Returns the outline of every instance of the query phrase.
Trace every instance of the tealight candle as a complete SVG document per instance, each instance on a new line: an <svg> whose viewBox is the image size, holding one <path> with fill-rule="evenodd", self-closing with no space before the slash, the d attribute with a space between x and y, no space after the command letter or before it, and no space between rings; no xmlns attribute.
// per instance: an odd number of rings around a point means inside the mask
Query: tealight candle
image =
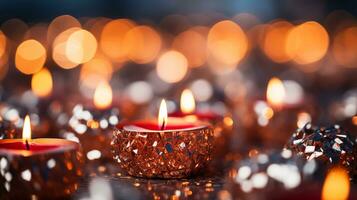
<svg viewBox="0 0 357 200"><path fill-rule="evenodd" d="M246 121L245 127L248 129L247 138L254 143L261 144L270 147L280 147L285 144L291 134L297 127L301 128L308 122L310 122L314 117L315 112L314 111L313 103L307 99L306 95L303 94L303 91L296 91L292 89L289 91L284 82L279 79L274 77L268 83L266 91L266 99L254 101L248 107L249 111L241 118L250 119ZM294 93L297 97L292 97L290 93Z"/></svg>
<svg viewBox="0 0 357 200"><path fill-rule="evenodd" d="M44 198L65 196L77 189L77 179L82 173L81 169L82 161L82 154L78 143L63 139L47 138L31 139L31 128L29 116L25 116L22 139L6 139L0 140L0 177L1 191L10 198L34 198L31 196L36 196Z"/></svg>
<svg viewBox="0 0 357 200"><path fill-rule="evenodd" d="M108 82L100 82L96 88L93 96L93 100L84 104L79 104L75 105L69 118L68 125L62 132L61 136L64 138L77 141L81 144L87 162L93 162L112 161L110 148L107 148L110 144L113 129L119 122L119 110L112 106L112 90Z"/></svg>
<svg viewBox="0 0 357 200"><path fill-rule="evenodd" d="M181 118L185 120L190 122L194 122L197 120L208 122L212 124L214 129L214 138L215 136L214 144L215 148L214 157L221 159L229 152L230 148L230 143L232 136L233 121L231 117L227 116L223 116L214 112L211 110L205 111L201 111L196 108L195 98L192 93L189 89L184 89L181 95L180 102L180 110L169 114L170 117L174 117Z"/></svg>
<svg viewBox="0 0 357 200"><path fill-rule="evenodd" d="M114 159L118 162L121 168L127 171L127 173L133 176L155 178L181 178L190 176L201 172L207 165L211 159L211 155L213 148L213 130L211 126L200 121L190 122L177 118L171 118L167 117L167 109L164 99L161 103L157 122L152 120L128 122L118 126L118 130L114 131L114 136L112 142L112 150L114 155Z"/></svg>

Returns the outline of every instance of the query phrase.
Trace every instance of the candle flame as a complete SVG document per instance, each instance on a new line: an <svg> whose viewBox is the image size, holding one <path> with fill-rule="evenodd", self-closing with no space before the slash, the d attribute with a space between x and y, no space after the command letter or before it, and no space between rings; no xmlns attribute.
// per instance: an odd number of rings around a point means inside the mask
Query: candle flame
<svg viewBox="0 0 357 200"><path fill-rule="evenodd" d="M333 200L337 199L342 200L348 199L350 187L349 177L345 169L338 167L334 167L327 175L323 186L322 193L322 199L325 200Z"/></svg>
<svg viewBox="0 0 357 200"><path fill-rule="evenodd" d="M285 96L285 89L283 84L281 80L275 77L274 77L269 80L267 88L266 96L268 103L274 106L279 106L283 103Z"/></svg>
<svg viewBox="0 0 357 200"><path fill-rule="evenodd" d="M191 113L193 113L195 109L195 101L194 97L192 93L189 89L185 89L182 93L181 95L180 104L181 111L186 114Z"/></svg>
<svg viewBox="0 0 357 200"><path fill-rule="evenodd" d="M163 99L160 104L159 112L158 117L158 125L161 130L165 129L165 128L167 124L168 116L167 112L167 108L165 99Z"/></svg>
<svg viewBox="0 0 357 200"><path fill-rule="evenodd" d="M22 137L24 141L29 140L31 140L31 126L30 119L28 115L27 114L24 120L24 124L22 133Z"/></svg>
<svg viewBox="0 0 357 200"><path fill-rule="evenodd" d="M100 109L104 109L109 107L112 103L112 100L113 96L111 87L108 82L104 81L99 83L95 90L93 101L96 108Z"/></svg>

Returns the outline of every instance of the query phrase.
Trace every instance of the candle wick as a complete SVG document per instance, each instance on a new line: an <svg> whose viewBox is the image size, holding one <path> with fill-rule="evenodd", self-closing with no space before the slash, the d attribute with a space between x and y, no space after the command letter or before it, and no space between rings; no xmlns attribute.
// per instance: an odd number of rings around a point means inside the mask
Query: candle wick
<svg viewBox="0 0 357 200"><path fill-rule="evenodd" d="M30 148L28 140L26 139L25 141L27 151L28 150L30 150Z"/></svg>
<svg viewBox="0 0 357 200"><path fill-rule="evenodd" d="M162 122L161 130L164 130L165 126L165 119L163 119L163 124Z"/></svg>

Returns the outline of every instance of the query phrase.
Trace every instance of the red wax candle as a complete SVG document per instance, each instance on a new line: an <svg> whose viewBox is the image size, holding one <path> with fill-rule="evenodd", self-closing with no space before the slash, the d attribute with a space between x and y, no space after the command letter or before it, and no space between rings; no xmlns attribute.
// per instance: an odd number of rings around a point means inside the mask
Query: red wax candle
<svg viewBox="0 0 357 200"><path fill-rule="evenodd" d="M211 155L213 148L213 128L200 121L189 122L181 118L167 118L166 101L162 101L159 112L158 120L146 120L122 123L118 126L118 130L114 130L113 139L111 143L114 156L113 158L118 162L119 166L129 174L135 176L151 178L184 178L204 170L211 159Z"/></svg>
<svg viewBox="0 0 357 200"><path fill-rule="evenodd" d="M75 142L63 139L47 138L31 139L31 129L29 116L25 116L23 131L22 135L23 139L6 139L0 140L0 160L2 164L2 174L7 174L8 178L0 179L0 185L5 187L1 189L5 194L5 198L16 199L28 198L34 195L38 196L40 199L61 198L76 190L76 186L78 183L78 179L82 174L81 168L83 159L79 144ZM62 183L65 179L65 184Z"/></svg>
<svg viewBox="0 0 357 200"><path fill-rule="evenodd" d="M79 144L68 140L51 138L43 138L39 139L33 139L29 141L28 140L29 148L28 150L25 143L23 139L6 139L0 140L0 155L17 155L28 156L42 154L46 154L69 151L67 150L79 149Z"/></svg>
<svg viewBox="0 0 357 200"><path fill-rule="evenodd" d="M154 132L161 131L178 131L176 130L182 131L192 129L201 128L205 126L201 124L203 123L194 123L188 122L180 118L178 118L168 117L168 122L162 130L158 125L157 121L155 120L141 120L129 122L125 122L118 125L117 128L120 129L124 129L130 131L130 130L141 131L156 131Z"/></svg>

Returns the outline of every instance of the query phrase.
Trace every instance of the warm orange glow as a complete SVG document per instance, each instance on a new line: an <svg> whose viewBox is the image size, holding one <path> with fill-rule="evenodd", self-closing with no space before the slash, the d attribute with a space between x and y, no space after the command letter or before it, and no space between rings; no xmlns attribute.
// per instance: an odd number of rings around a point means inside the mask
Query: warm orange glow
<svg viewBox="0 0 357 200"><path fill-rule="evenodd" d="M112 64L106 57L98 55L88 62L83 64L81 68L80 75L80 81L86 86L94 89L100 82L105 81L110 81L112 76L113 71L113 67Z"/></svg>
<svg viewBox="0 0 357 200"><path fill-rule="evenodd" d="M241 27L232 21L226 20L217 23L210 29L207 40L207 46L209 55L211 60L213 60L214 65L218 70L235 68L238 63L242 60L246 53L248 48L248 41L246 36Z"/></svg>
<svg viewBox="0 0 357 200"><path fill-rule="evenodd" d="M187 114L192 113L195 111L195 101L194 97L192 93L189 89L186 89L182 92L180 102L180 107L182 112Z"/></svg>
<svg viewBox="0 0 357 200"><path fill-rule="evenodd" d="M166 82L171 83L175 83L181 81L185 76L187 72L188 68L187 64L187 60L184 55L183 55L179 52L175 51L171 50L173 51L164 52L166 53L162 54L158 60L156 67L156 71L159 77Z"/></svg>
<svg viewBox="0 0 357 200"><path fill-rule="evenodd" d="M56 63L56 64L65 69L70 69L75 67L79 65L77 64L79 63L73 62L69 59L66 51L68 42L68 38L74 33L82 29L75 27L73 28L71 28L59 34L55 39L53 43L53 47L52 54L53 59Z"/></svg>
<svg viewBox="0 0 357 200"><path fill-rule="evenodd" d="M43 46L42 44L35 40L31 39L32 40L27 40L21 43L16 50L15 61L16 68L20 71L25 74L32 74L38 72L43 66L45 62L46 58L46 50Z"/></svg>
<svg viewBox="0 0 357 200"><path fill-rule="evenodd" d="M27 31L24 37L26 40L29 39L34 39L38 41L43 45L44 45L47 50L48 43L47 42L47 32L48 28L46 24L40 23L30 27Z"/></svg>
<svg viewBox="0 0 357 200"><path fill-rule="evenodd" d="M103 109L107 108L112 104L112 100L113 96L111 87L108 82L101 82L97 87L94 93L94 96L93 101L95 106L99 109Z"/></svg>
<svg viewBox="0 0 357 200"><path fill-rule="evenodd" d="M288 34L289 32L293 27L293 25L288 22L284 21L278 21L268 26L266 30L263 45L263 50L266 55L272 60L279 63L286 62L290 60L291 59L287 53L285 48Z"/></svg>
<svg viewBox="0 0 357 200"><path fill-rule="evenodd" d="M25 117L24 122L22 134L22 138L24 141L27 140L31 140L31 125L29 115L25 115L27 116Z"/></svg>
<svg viewBox="0 0 357 200"><path fill-rule="evenodd" d="M111 21L105 25L102 31L100 38L100 46L103 53L116 62L122 62L126 61L128 53L128 48L124 46L124 38L127 32L133 28L135 27L135 23L130 20L124 19L119 19Z"/></svg>
<svg viewBox="0 0 357 200"><path fill-rule="evenodd" d="M345 169L337 167L334 167L327 175L323 186L322 193L322 199L325 200L344 200L348 199L350 187L349 177Z"/></svg>
<svg viewBox="0 0 357 200"><path fill-rule="evenodd" d="M78 27L76 28L81 28L81 25L77 19L69 15L61 15L63 16L59 16L52 20L52 21L48 27L47 36L47 40L50 45L56 37L61 33L71 28Z"/></svg>
<svg viewBox="0 0 357 200"><path fill-rule="evenodd" d="M40 97L45 97L49 95L50 95L51 92L53 87L53 82L51 74L49 70L45 68L44 68L39 71L32 76L31 85L31 86L33 93Z"/></svg>
<svg viewBox="0 0 357 200"><path fill-rule="evenodd" d="M357 63L357 53L356 55L357 49L357 27L350 27L338 33L335 38L333 45L333 50L332 48L333 55L338 64L342 65L346 67L356 67Z"/></svg>
<svg viewBox="0 0 357 200"><path fill-rule="evenodd" d="M81 29L72 33L69 37L67 41L65 52L69 60L74 63L81 64L87 62L93 58L97 50L97 42L94 36L89 32L85 30Z"/></svg>
<svg viewBox="0 0 357 200"><path fill-rule="evenodd" d="M329 43L329 37L327 32L323 26L318 23L313 21L309 21L302 24L292 29L289 33L287 38L286 49L287 54L296 62L300 64L307 64L312 63L318 61L325 56L328 49Z"/></svg>
<svg viewBox="0 0 357 200"><path fill-rule="evenodd" d="M0 80L1 80L5 77L6 77L9 67L8 56L9 58L8 53L6 53L1 57L0 58Z"/></svg>
<svg viewBox="0 0 357 200"><path fill-rule="evenodd" d="M281 106L284 100L285 96L285 89L283 84L281 80L275 77L274 77L269 80L266 93L266 96L268 103L274 106Z"/></svg>
<svg viewBox="0 0 357 200"><path fill-rule="evenodd" d="M154 60L158 54L161 48L162 41L160 36L155 30L150 27L146 26L138 26L133 28L125 34L124 42L124 46L125 50L128 54L129 59L136 63L143 64L148 63Z"/></svg>
<svg viewBox="0 0 357 200"><path fill-rule="evenodd" d="M353 116L355 117L352 117L352 122L356 127L357 125L357 116Z"/></svg>
<svg viewBox="0 0 357 200"><path fill-rule="evenodd" d="M165 129L166 126L168 122L168 118L166 102L165 99L163 99L160 104L160 106L158 116L158 126L161 130Z"/></svg>
<svg viewBox="0 0 357 200"><path fill-rule="evenodd" d="M198 67L202 65L206 62L206 39L204 35L196 31L190 29L190 30L180 33L174 40L172 46L172 48L180 52L187 58L189 66L192 67Z"/></svg>
<svg viewBox="0 0 357 200"><path fill-rule="evenodd" d="M4 32L0 31L0 58L2 58L2 57L6 51L6 44L7 46L6 36L2 33Z"/></svg>

